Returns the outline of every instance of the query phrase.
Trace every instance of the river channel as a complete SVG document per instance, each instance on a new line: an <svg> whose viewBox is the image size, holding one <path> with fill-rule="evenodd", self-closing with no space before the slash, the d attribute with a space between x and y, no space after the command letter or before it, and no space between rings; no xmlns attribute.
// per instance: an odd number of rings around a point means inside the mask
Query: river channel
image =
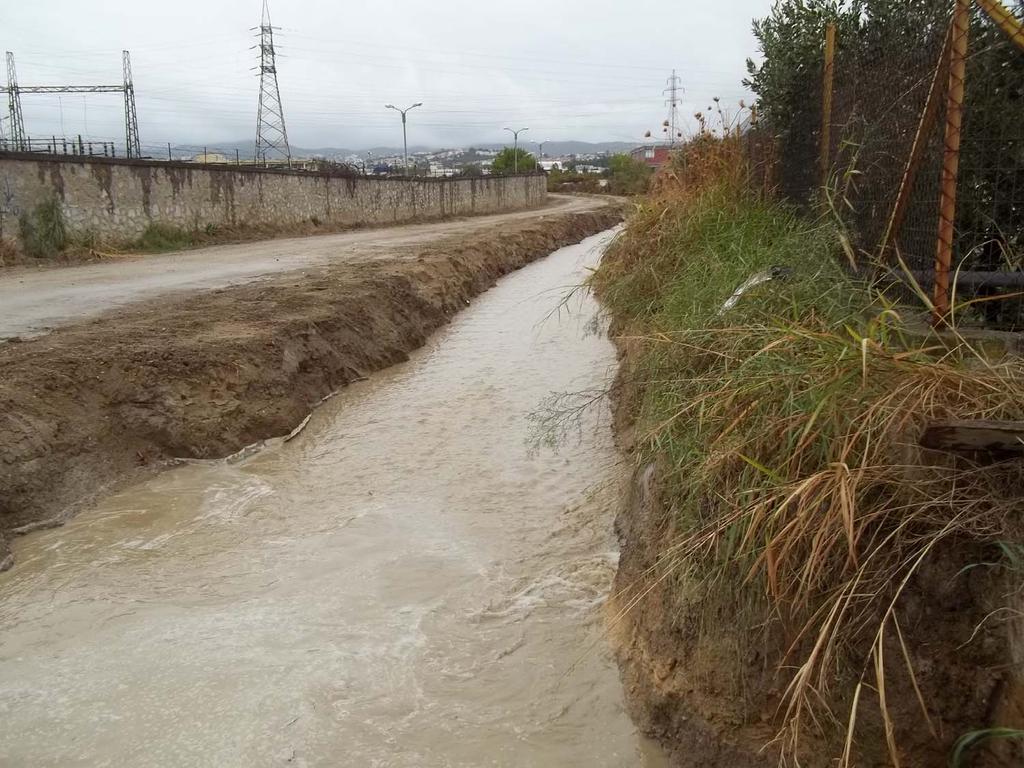
<svg viewBox="0 0 1024 768"><path fill-rule="evenodd" d="M535 423L529 418L551 394L606 387L615 371L615 351L603 334L588 333L598 307L579 295L559 312L558 303L598 260L610 232L555 253L500 281L406 362L348 388L319 408L302 434L241 460L193 463L171 468L101 502L60 529L38 532L15 542L16 566L0 578L0 766L558 766L662 766L658 752L639 735L626 713L618 674L603 635L603 604L618 561L612 523L626 466L613 443L607 412L595 406L557 449L533 446Z"/></svg>

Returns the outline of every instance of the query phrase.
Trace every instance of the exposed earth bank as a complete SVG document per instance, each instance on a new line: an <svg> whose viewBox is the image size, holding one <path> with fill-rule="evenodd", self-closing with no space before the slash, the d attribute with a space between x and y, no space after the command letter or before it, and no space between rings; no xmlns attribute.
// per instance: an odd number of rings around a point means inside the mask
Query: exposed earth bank
<svg viewBox="0 0 1024 768"><path fill-rule="evenodd" d="M222 458L261 440L290 433L325 396L373 372L401 361L478 294L506 274L556 250L615 225L623 218L620 206L612 205L602 209L506 223L489 233L440 240L394 259L320 266L253 284L182 297L170 297L107 313L94 320L59 329L43 337L0 345L0 570L13 564L6 538L64 520L100 493L172 458Z"/></svg>
<svg viewBox="0 0 1024 768"><path fill-rule="evenodd" d="M662 744L673 768L767 768L792 764L781 758L781 720L793 666L778 662L807 652L810 642L796 642L778 622L753 621L760 613L745 608L736 595L741 588L720 582L701 583L683 567L672 567L671 547L680 537L670 480L673 467L657 457L638 464L614 524L621 549L618 569L606 610L610 637L619 667L630 715L641 731ZM901 639L886 637L885 656L889 661L888 707L903 766L1003 768L1023 765L1019 731L1006 738L983 738L960 763L949 762L954 743L962 734L1024 722L1024 687L1016 670L1024 651L1017 623L993 623L993 603L1011 594L1008 611L1019 617L1021 597L1002 569L974 565L984 560L958 542L937 549L907 585L900 603L905 619ZM643 385L637 370L639 331L619 329L620 368L614 392L615 424L618 442L626 451L637 452L636 412ZM803 734L799 764L808 768L826 768L838 764L829 756L842 751L851 700L839 697L835 723ZM870 691L863 693L857 721L863 731L849 766L890 766L885 725ZM924 721L919 701L928 702L930 721ZM916 680L907 675L904 658L910 661ZM836 672L834 687L839 688L847 681Z"/></svg>

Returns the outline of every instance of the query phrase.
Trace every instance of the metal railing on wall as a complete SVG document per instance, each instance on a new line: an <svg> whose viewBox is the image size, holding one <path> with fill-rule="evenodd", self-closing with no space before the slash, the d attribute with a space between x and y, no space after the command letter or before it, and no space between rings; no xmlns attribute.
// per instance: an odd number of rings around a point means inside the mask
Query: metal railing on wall
<svg viewBox="0 0 1024 768"><path fill-rule="evenodd" d="M399 163L347 162L318 158L305 159L292 157L289 162L260 159L245 155L235 146L205 146L164 144L142 144L140 160L159 162L188 163L211 167L227 167L254 168L301 173L327 173L339 176L357 177L433 179L485 177L491 175L476 168L428 168L420 166L406 170ZM87 140L80 136L72 137L53 136L48 138L27 138L17 145L0 137L0 152L13 152L39 154L97 157L125 159L124 147L113 141Z"/></svg>
<svg viewBox="0 0 1024 768"><path fill-rule="evenodd" d="M72 137L61 137L53 136L49 138L26 138L16 144L6 139L0 139L0 152L19 152L106 157L118 157L117 143L112 141L103 141L85 140L82 136Z"/></svg>

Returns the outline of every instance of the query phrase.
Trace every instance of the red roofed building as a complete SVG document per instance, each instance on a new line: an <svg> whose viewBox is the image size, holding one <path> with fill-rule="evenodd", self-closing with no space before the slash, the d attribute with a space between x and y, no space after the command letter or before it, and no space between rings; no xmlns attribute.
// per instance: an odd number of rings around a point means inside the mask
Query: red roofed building
<svg viewBox="0 0 1024 768"><path fill-rule="evenodd" d="M670 152L674 149L669 145L650 145L638 147L630 152L631 156L634 160L643 162L653 169L658 169L669 160Z"/></svg>

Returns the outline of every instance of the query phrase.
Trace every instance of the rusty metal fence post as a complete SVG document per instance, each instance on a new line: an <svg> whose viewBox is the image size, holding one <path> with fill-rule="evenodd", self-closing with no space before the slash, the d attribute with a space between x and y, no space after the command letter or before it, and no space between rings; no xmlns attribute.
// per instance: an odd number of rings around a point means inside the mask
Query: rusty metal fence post
<svg viewBox="0 0 1024 768"><path fill-rule="evenodd" d="M886 259L889 247L896 244L910 201L911 195L918 171L923 160L928 139L938 119L943 93L948 80L948 71L952 47L953 27L951 23L933 75L926 102L904 170L897 195L879 250L879 255L882 260Z"/></svg>
<svg viewBox="0 0 1024 768"><path fill-rule="evenodd" d="M950 310L950 270L954 245L956 209L966 72L966 61L969 45L971 0L956 0L953 22L952 46L950 55L949 82L947 97L943 163L941 179L939 223L934 281L933 312L933 324L937 326L945 322Z"/></svg>
<svg viewBox="0 0 1024 768"><path fill-rule="evenodd" d="M828 186L830 172L831 142L831 136L833 101L834 65L836 45L836 23L829 23L826 28L823 77L822 108L822 120L820 142L820 155L819 159L822 189Z"/></svg>

